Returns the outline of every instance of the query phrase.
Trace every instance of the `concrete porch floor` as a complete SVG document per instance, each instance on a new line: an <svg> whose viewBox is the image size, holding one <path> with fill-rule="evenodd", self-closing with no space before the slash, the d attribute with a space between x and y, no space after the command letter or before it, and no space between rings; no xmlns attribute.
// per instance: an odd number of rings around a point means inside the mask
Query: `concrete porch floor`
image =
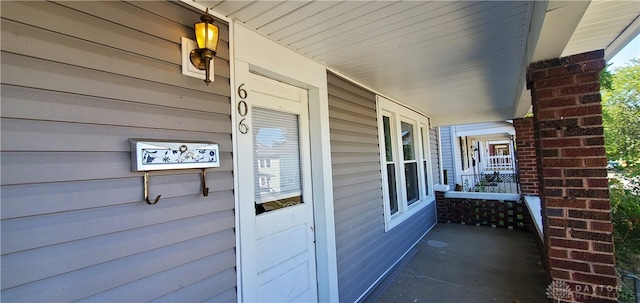
<svg viewBox="0 0 640 303"><path fill-rule="evenodd" d="M522 231L454 224L441 224L436 225L416 246L417 253L378 299L377 302L453 302L457 303L468 302L505 302L510 303L547 302L546 289L548 282L534 241L533 234Z"/></svg>

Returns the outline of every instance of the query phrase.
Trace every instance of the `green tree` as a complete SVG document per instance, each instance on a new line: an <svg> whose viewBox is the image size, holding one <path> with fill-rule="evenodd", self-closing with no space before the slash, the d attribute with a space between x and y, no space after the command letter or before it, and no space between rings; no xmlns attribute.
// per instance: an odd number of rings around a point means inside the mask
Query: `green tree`
<svg viewBox="0 0 640 303"><path fill-rule="evenodd" d="M625 160L629 166L636 166L640 160L640 60L636 59L632 59L629 63L624 66L610 71L608 76L602 78L602 93L603 121L607 158L614 160Z"/></svg>

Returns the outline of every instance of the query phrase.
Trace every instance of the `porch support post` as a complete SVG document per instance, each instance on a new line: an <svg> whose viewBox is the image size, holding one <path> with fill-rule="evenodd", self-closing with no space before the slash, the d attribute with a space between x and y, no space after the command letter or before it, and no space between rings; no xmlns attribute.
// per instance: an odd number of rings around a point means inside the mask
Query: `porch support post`
<svg viewBox="0 0 640 303"><path fill-rule="evenodd" d="M514 119L513 123L516 133L515 143L516 147L517 171L522 194L527 195L538 195L539 193L538 175L534 129L533 117L528 117L526 118Z"/></svg>
<svg viewBox="0 0 640 303"><path fill-rule="evenodd" d="M605 67L604 50L599 50L566 57L532 63L529 67L527 78L532 97L538 176L543 213L544 237L550 277L557 287L568 287L572 294L553 302L616 302L616 280L613 240L603 132L599 72Z"/></svg>

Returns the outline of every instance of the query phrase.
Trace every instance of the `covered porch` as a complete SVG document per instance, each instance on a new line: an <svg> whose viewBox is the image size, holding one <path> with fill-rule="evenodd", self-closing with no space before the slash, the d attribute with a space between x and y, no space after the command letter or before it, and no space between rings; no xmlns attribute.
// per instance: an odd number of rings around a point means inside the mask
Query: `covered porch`
<svg viewBox="0 0 640 303"><path fill-rule="evenodd" d="M525 231L473 226L448 223L440 223L415 246L413 257L405 267L398 271L395 278L375 302L547 302L546 289L549 283L536 247L534 235Z"/></svg>

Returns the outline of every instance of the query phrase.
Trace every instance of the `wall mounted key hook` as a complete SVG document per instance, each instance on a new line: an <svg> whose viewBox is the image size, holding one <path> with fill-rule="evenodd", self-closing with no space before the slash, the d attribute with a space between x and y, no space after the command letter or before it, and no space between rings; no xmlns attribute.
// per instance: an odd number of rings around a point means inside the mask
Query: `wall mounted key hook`
<svg viewBox="0 0 640 303"><path fill-rule="evenodd" d="M161 196L162 195L158 195L153 202L149 200L149 173L150 172L146 171L144 173L144 197L147 204L152 205L157 204Z"/></svg>
<svg viewBox="0 0 640 303"><path fill-rule="evenodd" d="M201 171L202 189L203 196L208 196L209 190L209 189L206 185L206 174L205 169L202 169Z"/></svg>

